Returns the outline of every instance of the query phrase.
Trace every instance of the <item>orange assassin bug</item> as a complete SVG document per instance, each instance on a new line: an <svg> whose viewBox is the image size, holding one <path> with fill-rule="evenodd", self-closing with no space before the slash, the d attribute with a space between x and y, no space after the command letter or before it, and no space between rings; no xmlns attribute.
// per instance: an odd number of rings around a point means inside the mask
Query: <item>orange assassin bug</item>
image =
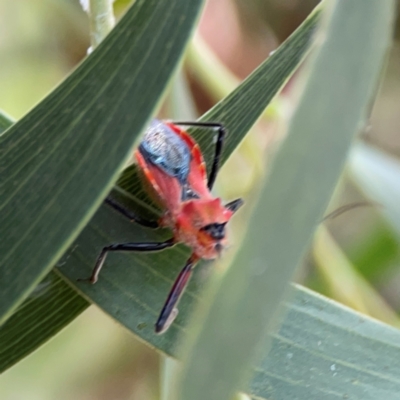
<svg viewBox="0 0 400 400"><path fill-rule="evenodd" d="M159 251L173 246L177 243L183 242L192 249L192 253L176 279L169 293L155 325L156 334L166 332L178 313L176 306L190 278L193 268L200 259L212 260L218 257L227 243L226 234L226 224L243 203L240 198L223 205L221 199L212 195L211 191L219 171L221 154L226 133L223 124L211 122L175 122L161 121L154 119L146 130L144 137L135 153L136 160L145 182L164 211L159 221L146 221L111 198L106 198L106 203L134 222L150 228L170 227L174 237L163 242L155 243L117 243L104 247L98 257L91 275L88 279L93 284L97 282L99 274L108 253L114 251L123 251L146 252ZM193 126L207 128L217 132L215 151L210 174L207 178L206 166L199 145L181 126Z"/></svg>

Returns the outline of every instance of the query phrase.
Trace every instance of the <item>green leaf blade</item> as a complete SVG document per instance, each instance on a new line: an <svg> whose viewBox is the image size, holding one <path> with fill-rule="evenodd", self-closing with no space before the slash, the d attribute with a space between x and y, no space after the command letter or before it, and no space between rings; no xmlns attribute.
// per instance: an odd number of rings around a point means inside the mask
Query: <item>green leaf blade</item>
<svg viewBox="0 0 400 400"><path fill-rule="evenodd" d="M157 255L113 255L109 258L98 283L93 286L80 283L79 290L87 299L97 304L142 339L170 354L174 354L175 343L178 343L197 295L203 285L204 266L200 265L195 272L199 279L193 279L180 304L180 313L177 320L163 337L154 335L153 326L167 294L189 250L182 246L178 249L172 249ZM262 65L256 74L243 83L245 96L241 96L239 89L211 111L210 119L236 117L239 109L243 118L252 118L253 122L287 79L295 70L309 49L310 38L319 18L318 10L285 42L284 52L277 51ZM167 232L151 232L127 221L104 204L58 264L60 268L56 271L69 278L69 282L76 286L76 279L88 276L102 246L115 242L128 241L155 241L167 238ZM146 209L149 200L144 194L134 167L128 167L118 182L127 192L116 191L129 207L153 213L152 209ZM246 133L251 121L239 121L240 125L228 122L230 131L228 139L231 144L224 150L225 160L233 149L234 143L238 144ZM204 135L199 131L194 131L194 136L199 140L206 158L210 158L213 153L209 135ZM47 330L49 339L52 334L51 320L47 319L45 324L38 320L37 324L30 327L33 336ZM237 105L246 97L246 109L242 109ZM254 97L250 96L253 90L265 91L261 97L258 91ZM276 58L285 64L285 68L278 68ZM59 315L66 315L64 307L60 307ZM16 343L8 343L9 348L14 351ZM252 103L256 109L255 113L248 108ZM49 298L49 302L57 302L57 295L53 298ZM257 85L260 78L265 82L261 85ZM69 315L65 320L66 325L70 320ZM4 353L3 357L7 359L9 353ZM4 363L6 369L11 364ZM37 347L32 345L31 352ZM8 335L8 340L14 339ZM123 308L123 314L119 307Z"/></svg>
<svg viewBox="0 0 400 400"><path fill-rule="evenodd" d="M224 124L229 133L224 144L222 162L226 161L252 126L275 96L290 78L309 52L313 36L319 20L321 11L320 6L316 8L294 33L285 41L277 49L271 56L252 73L251 79L247 79L230 94L199 119L206 121L218 121ZM210 161L213 153L213 144L206 135L194 129L190 131L199 143L207 160Z"/></svg>
<svg viewBox="0 0 400 400"><path fill-rule="evenodd" d="M289 398L315 400L322 399L366 399L371 400L379 398L397 399L400 382L398 378L399 368L396 360L400 351L400 335L398 330L355 312L335 302L299 286L296 286L291 300L284 305L288 312L278 333L273 334L271 351L263 360L260 367L256 368L251 385L251 393L260 398L282 400Z"/></svg>
<svg viewBox="0 0 400 400"><path fill-rule="evenodd" d="M259 203L250 221L251 233L246 237L233 265L224 277L212 304L208 303L207 313L188 353L182 375L182 383L175 398L196 400L206 398L210 400L229 400L242 383L252 362L260 358L260 346L266 334L274 329L279 308L287 289L287 284L306 249L328 203L344 164L355 133L364 122L370 99L376 84L388 46L392 26L393 2L369 1L360 0L351 2L335 1L327 2L326 6L330 12L327 25L318 32L316 38L322 45L315 57L300 102L291 122L288 135L273 163L268 183L264 186ZM267 340L264 352L270 348Z"/></svg>
<svg viewBox="0 0 400 400"><path fill-rule="evenodd" d="M180 303L180 314L167 333L154 339L154 324L164 302L165 298L188 254L189 250L182 245L155 254L113 254L107 258L107 262L96 285L78 284L78 289L93 302L145 340L154 340L157 345L167 340L177 342L187 320L186 310L190 309L194 299L188 292ZM229 132L223 158L226 159L235 146L237 146L280 88L299 64L309 48L311 35L318 20L319 13L315 12L288 41L282 50L278 50L228 97L216 105L204 118L208 120L222 120L226 125ZM80 251L79 258L86 258L85 266L71 253L66 265L59 269L60 273L74 285L77 278L90 274L99 251L102 247L111 243L126 242L154 242L168 239L168 230L161 232L141 228L119 216L107 207L103 205L89 226L88 231L84 230L76 242L77 249L86 249L87 255ZM130 167L120 180L131 197L131 204L134 209L139 197L142 201L147 199L134 167ZM199 142L206 157L211 156L214 150L209 134L193 129L193 134ZM146 299L152 305L151 314L145 313L141 303L142 299ZM129 311L124 309L129 302L129 298L135 298L139 307L137 311L133 306ZM290 67L283 69L276 67L276 57L281 61L283 56ZM89 245L90 241L98 245ZM117 270L112 265L119 265ZM194 280L194 288L198 285ZM147 266L146 272L142 270Z"/></svg>
<svg viewBox="0 0 400 400"><path fill-rule="evenodd" d="M79 314L87 308L90 304L77 293L53 272L52 272L45 277L17 310L15 314L10 317L0 329L0 341L1 345L0 354L0 373L14 364L45 342L52 336L59 332L68 322L72 322Z"/></svg>
<svg viewBox="0 0 400 400"><path fill-rule="evenodd" d="M1 157L3 162L0 216L2 222L0 252L2 256L0 267L0 322L5 320L56 262L87 222L111 186L128 156L135 139L145 125L157 103L180 57L199 11L201 0L190 2L176 0L172 2L151 0L136 2L113 31L85 62L41 103L0 137Z"/></svg>
<svg viewBox="0 0 400 400"><path fill-rule="evenodd" d="M400 356L400 335L398 331L354 312L322 297L300 288L295 288L293 300L288 301L289 311L279 332L273 336L271 352L255 370L251 385L251 395L256 399L296 399L347 398L363 400L383 399L394 400L399 398L400 389L398 363ZM181 247L165 254L163 258L125 256L121 254L110 261L96 286L79 286L85 291L84 296L93 299L95 289L97 299L101 299L102 306L116 319L127 326L150 345L165 353L177 357L179 353L176 345L186 331L185 325L190 314L193 303L198 301L204 267L197 268L196 275L180 305L180 314L177 321L164 336L156 336L151 329L166 294L188 250ZM86 276L90 270L101 246L117 240L159 240L165 237L166 232L153 232L141 229L129 223L103 205L67 254L58 263L60 271L67 274L73 279ZM33 338L41 333L43 341L51 336L51 330L58 320L65 324L70 320L65 316L72 305L79 304L72 293L70 300L60 301L50 314L47 309L57 298L57 291L51 291L42 313L39 306L30 310L24 305L0 329L0 336L7 328L15 334L1 336L2 349L8 349L0 353L0 364L3 370L10 366L8 362L19 347L18 338L28 329ZM338 381L345 386L340 388L330 362L338 364L338 373L343 374L342 364L347 367L346 378ZM126 200L136 203L136 207L144 207L132 197ZM34 348L28 346L24 349L26 354ZM69 288L66 283L58 281L63 288ZM17 325L12 319L22 317ZM28 318L36 312L38 319ZM30 312L23 315L24 309Z"/></svg>

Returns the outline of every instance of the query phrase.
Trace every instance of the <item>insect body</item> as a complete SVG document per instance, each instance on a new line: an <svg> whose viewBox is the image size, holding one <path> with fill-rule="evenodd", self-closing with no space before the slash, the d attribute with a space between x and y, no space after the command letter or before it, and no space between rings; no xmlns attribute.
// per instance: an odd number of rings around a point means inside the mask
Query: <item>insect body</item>
<svg viewBox="0 0 400 400"><path fill-rule="evenodd" d="M95 283L106 256L109 251L158 251L172 246L177 243L183 242L192 249L192 253L177 278L169 294L155 326L156 333L161 333L167 330L177 315L176 305L190 278L193 268L199 259L216 259L227 244L225 228L231 217L243 203L239 198L223 206L221 199L212 195L211 191L218 172L222 148L225 136L225 129L221 124L204 122L163 122L154 119L146 131L144 138L135 153L138 165L149 188L165 211L159 221L145 221L110 198L106 198L106 203L136 222L148 227L170 227L174 236L165 242L157 243L131 243L113 244L102 249L89 281ZM218 131L214 158L209 176L207 179L206 167L198 143L179 125L190 126L198 126Z"/></svg>

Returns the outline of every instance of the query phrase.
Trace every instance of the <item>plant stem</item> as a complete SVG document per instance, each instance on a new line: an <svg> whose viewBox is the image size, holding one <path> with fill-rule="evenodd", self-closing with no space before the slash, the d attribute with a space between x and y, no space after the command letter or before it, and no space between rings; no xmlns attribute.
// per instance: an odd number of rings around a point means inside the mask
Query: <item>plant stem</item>
<svg viewBox="0 0 400 400"><path fill-rule="evenodd" d="M176 360L172 358L162 354L160 361L161 371L160 378L161 376L160 385L160 400L169 400L172 396L172 390L174 382L174 378L178 372L179 364Z"/></svg>
<svg viewBox="0 0 400 400"><path fill-rule="evenodd" d="M115 24L115 20L113 12L113 0L90 0L90 7L89 14L90 26L91 48L93 49L99 45L99 44L111 30Z"/></svg>

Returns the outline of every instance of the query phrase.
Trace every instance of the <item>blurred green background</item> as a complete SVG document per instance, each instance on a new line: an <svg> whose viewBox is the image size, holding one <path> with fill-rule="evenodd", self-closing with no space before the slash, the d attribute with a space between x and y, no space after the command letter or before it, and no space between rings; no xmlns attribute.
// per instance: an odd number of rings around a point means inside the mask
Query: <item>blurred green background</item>
<svg viewBox="0 0 400 400"><path fill-rule="evenodd" d="M96 308L91 307L51 341L0 376L0 399L78 399L150 400L159 398L160 357ZM194 107L190 112L195 116L203 113L244 78L291 34L319 1L313 0L208 0L193 44L188 49L181 78L190 90ZM299 282L363 312L399 326L397 313L400 309L400 259L398 236L376 206L353 210L327 222L328 232L321 229L317 235L315 245L298 277ZM0 0L0 108L17 120L57 85L86 54L89 43L88 19L77 0ZM283 131L293 107L287 95L292 86L291 81L224 168L219 179L217 190L227 199L244 194L250 196L265 168L264 155L270 154ZM400 157L400 101L400 48L397 34L391 50L384 79L372 113L369 129L360 134L361 139L378 147L394 157ZM330 209L364 199L355 179L345 174ZM233 236L237 242L244 231L245 213L235 221ZM122 15L130 1L116 1L114 5L116 16ZM173 107L170 95L162 110L162 115L171 117ZM182 110L189 106L185 103Z"/></svg>

